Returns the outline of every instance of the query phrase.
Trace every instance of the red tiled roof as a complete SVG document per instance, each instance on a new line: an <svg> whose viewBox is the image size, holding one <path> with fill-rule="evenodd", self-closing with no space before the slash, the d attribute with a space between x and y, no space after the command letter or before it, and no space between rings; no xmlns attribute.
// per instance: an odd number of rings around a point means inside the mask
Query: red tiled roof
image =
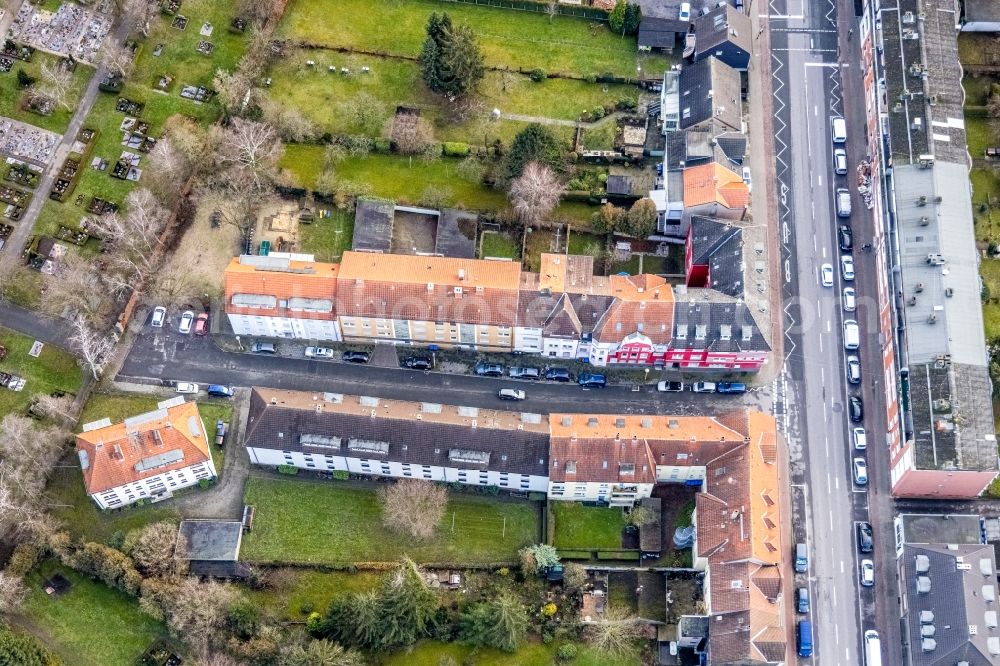
<svg viewBox="0 0 1000 666"><path fill-rule="evenodd" d="M337 316L336 307L336 278L340 267L336 264L316 262L288 261L287 269L277 270L242 262L238 257L232 260L224 273L226 304L226 313L262 316L291 316L302 319L335 320ZM287 305L295 298L328 301L333 307L328 311L316 311L301 308L289 311ZM241 299L247 297L273 297L269 307L255 307L238 304Z"/></svg>
<svg viewBox="0 0 1000 666"><path fill-rule="evenodd" d="M715 162L687 168L683 170L684 194L684 207L691 207L714 203L720 204L730 209L743 209L749 204L749 190L740 176Z"/></svg>

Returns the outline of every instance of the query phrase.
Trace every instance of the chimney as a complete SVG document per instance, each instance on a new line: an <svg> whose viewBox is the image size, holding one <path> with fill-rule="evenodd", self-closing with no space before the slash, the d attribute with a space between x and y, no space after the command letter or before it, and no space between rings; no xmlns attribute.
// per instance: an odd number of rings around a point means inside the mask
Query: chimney
<svg viewBox="0 0 1000 666"><path fill-rule="evenodd" d="M465 269L461 268L458 271L458 278L460 281L464 281L466 276Z"/></svg>

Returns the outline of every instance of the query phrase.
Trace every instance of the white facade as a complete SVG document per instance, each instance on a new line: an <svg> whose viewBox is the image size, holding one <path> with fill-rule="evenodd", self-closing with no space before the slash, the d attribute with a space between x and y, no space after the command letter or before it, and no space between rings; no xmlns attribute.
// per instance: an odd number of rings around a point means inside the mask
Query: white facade
<svg viewBox="0 0 1000 666"><path fill-rule="evenodd" d="M609 483L587 482L551 482L548 488L548 498L554 500L581 501L596 501L607 502L612 506L631 506L641 500L651 496L654 484L646 483Z"/></svg>
<svg viewBox="0 0 1000 666"><path fill-rule="evenodd" d="M211 479L218 476L211 459L197 464L161 473L151 477L118 486L108 490L89 495L101 509L120 508L143 499L169 497L172 492L195 485L202 479Z"/></svg>
<svg viewBox="0 0 1000 666"><path fill-rule="evenodd" d="M306 319L290 317L268 316L229 313L228 317L235 334L240 335L281 338L297 338L338 342L342 340L339 326L337 320L328 320Z"/></svg>
<svg viewBox="0 0 1000 666"><path fill-rule="evenodd" d="M544 337L542 328L516 327L514 331L514 351L537 354L546 358L569 359L587 358L590 348L590 342L581 340L577 338L551 337Z"/></svg>
<svg viewBox="0 0 1000 666"><path fill-rule="evenodd" d="M546 492L548 488L548 478L544 476L526 475L488 470L466 469L404 463L373 458L366 459L343 455L337 454L304 453L252 447L247 447L251 462L263 465L289 465L314 471L333 471L338 470L361 475L386 476L397 478L412 478L446 482L456 482L471 485L496 486L500 488L526 492Z"/></svg>
<svg viewBox="0 0 1000 666"><path fill-rule="evenodd" d="M524 327L514 327L514 350L527 353L541 353L543 347L542 332L542 328Z"/></svg>

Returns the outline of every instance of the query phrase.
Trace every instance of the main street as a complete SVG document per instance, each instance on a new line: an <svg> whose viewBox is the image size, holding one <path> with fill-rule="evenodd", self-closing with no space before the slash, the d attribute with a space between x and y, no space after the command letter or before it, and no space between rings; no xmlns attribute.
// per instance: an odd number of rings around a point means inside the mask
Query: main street
<svg viewBox="0 0 1000 666"><path fill-rule="evenodd" d="M884 453L876 444L861 452L853 449L847 407L850 394L863 397L868 442L880 442L882 410L872 384L878 348L875 328L871 257L860 249L871 237L870 215L856 194L855 166L862 159L864 122L861 85L850 70L859 63L849 38L855 24L851 5L838 6L831 0L772 0L768 7L775 124L775 158L779 192L778 221L781 230L785 332L785 365L775 384L777 411L789 443L793 485L794 538L810 545L809 577L799 576L795 586L809 584L815 649L811 664L862 664L861 636L866 628L878 628L885 638L892 628L885 600L896 600L889 585L893 570L890 543L883 525L891 525L891 513L869 511L868 492L887 493ZM841 275L837 228L843 222L835 214L834 191L839 186L852 190L852 224L855 242L856 280L848 283ZM871 521L876 527L876 550L870 557L876 562L876 589L860 587L856 529L857 521ZM859 388L846 383L843 320L855 319L861 324L861 345L862 383ZM841 116L847 118L848 175L835 175L830 117ZM854 456L868 458L870 483L867 489L854 484L851 467ZM844 313L841 305L842 287L854 286L859 295L858 312ZM821 265L832 264L835 274L833 287L821 286Z"/></svg>

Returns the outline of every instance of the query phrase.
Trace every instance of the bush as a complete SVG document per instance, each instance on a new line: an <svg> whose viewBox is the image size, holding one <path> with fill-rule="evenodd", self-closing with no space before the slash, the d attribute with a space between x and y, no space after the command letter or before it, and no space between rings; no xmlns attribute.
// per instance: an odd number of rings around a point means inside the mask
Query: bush
<svg viewBox="0 0 1000 666"><path fill-rule="evenodd" d="M616 77L612 72L606 71L598 76L597 79L598 82L607 83L613 83Z"/></svg>
<svg viewBox="0 0 1000 666"><path fill-rule="evenodd" d="M535 68L529 72L529 78L533 81L537 83L542 81L546 78L546 74L544 70L540 68Z"/></svg>
<svg viewBox="0 0 1000 666"><path fill-rule="evenodd" d="M199 488L203 490L208 489L211 485L211 479L204 478L199 480L198 484Z"/></svg>
<svg viewBox="0 0 1000 666"><path fill-rule="evenodd" d="M594 84L598 81L598 76L595 74L590 74L585 77L585 81L590 84Z"/></svg>
<svg viewBox="0 0 1000 666"><path fill-rule="evenodd" d="M465 157L469 155L471 151L469 144L461 142L443 142L442 147L444 156L455 157Z"/></svg>
<svg viewBox="0 0 1000 666"><path fill-rule="evenodd" d="M301 614L307 615L311 614L314 609L313 603L307 601L300 604L299 610Z"/></svg>
<svg viewBox="0 0 1000 666"><path fill-rule="evenodd" d="M37 79L27 74L23 69L19 68L18 69L16 74L19 87L23 89L29 87L35 83Z"/></svg>
<svg viewBox="0 0 1000 666"><path fill-rule="evenodd" d="M350 475L348 471L344 470L335 470L332 474L333 479L338 480L348 480Z"/></svg>
<svg viewBox="0 0 1000 666"><path fill-rule="evenodd" d="M40 549L35 545L28 543L19 543L15 549L9 560L5 571L8 575L19 578L25 576L34 566L37 562L40 556Z"/></svg>
<svg viewBox="0 0 1000 666"><path fill-rule="evenodd" d="M557 658L562 661L569 661L575 658L578 653L578 647L574 644L564 644L557 649Z"/></svg>
<svg viewBox="0 0 1000 666"><path fill-rule="evenodd" d="M630 97L621 97L616 104L617 108L621 110L634 110L637 106L637 99Z"/></svg>
<svg viewBox="0 0 1000 666"><path fill-rule="evenodd" d="M377 153L383 153L387 154L391 152L391 141L386 138L378 138L374 140L374 145L373 150Z"/></svg>
<svg viewBox="0 0 1000 666"><path fill-rule="evenodd" d="M591 115L594 120L599 120L605 116L605 110L603 106L597 106L591 111Z"/></svg>
<svg viewBox="0 0 1000 666"><path fill-rule="evenodd" d="M281 474L290 475L298 475L299 470L296 466L292 465L286 465L285 464L277 466L277 472Z"/></svg>
<svg viewBox="0 0 1000 666"><path fill-rule="evenodd" d="M306 621L306 628L310 633L315 634L322 629L323 619L321 614L317 612L311 612Z"/></svg>

